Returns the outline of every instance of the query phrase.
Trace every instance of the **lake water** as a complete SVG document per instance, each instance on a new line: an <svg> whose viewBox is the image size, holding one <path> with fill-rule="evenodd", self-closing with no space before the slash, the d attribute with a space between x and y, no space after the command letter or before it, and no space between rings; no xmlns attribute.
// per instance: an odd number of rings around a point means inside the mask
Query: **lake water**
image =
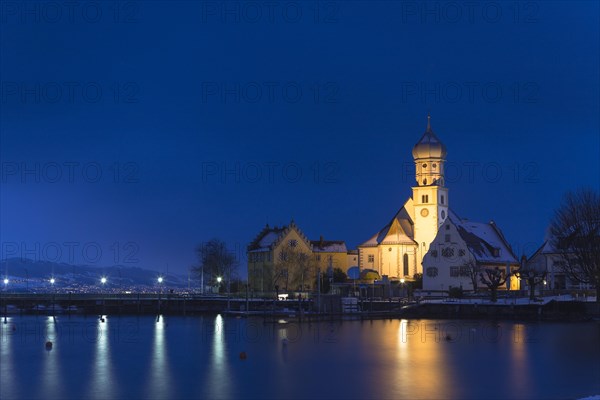
<svg viewBox="0 0 600 400"><path fill-rule="evenodd" d="M478 321L394 320L264 324L261 318L239 319L219 316L196 317L106 317L104 321L93 317L56 317L15 316L0 323L0 398L166 398L338 398L409 399L470 398L476 399L535 398L578 398L600 393L600 323L523 323ZM45 348L46 341L54 342L51 351ZM244 351L247 359L239 358Z"/></svg>

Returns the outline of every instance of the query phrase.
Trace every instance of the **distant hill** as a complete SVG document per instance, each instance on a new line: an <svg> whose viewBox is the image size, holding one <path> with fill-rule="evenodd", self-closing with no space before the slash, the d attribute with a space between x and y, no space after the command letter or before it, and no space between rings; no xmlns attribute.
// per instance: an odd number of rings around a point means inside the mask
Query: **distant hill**
<svg viewBox="0 0 600 400"><path fill-rule="evenodd" d="M164 280L162 284L163 288L183 288L188 286L187 278L176 274L162 274L157 271L135 267L119 265L107 267L99 267L87 265L75 265L64 263L58 263L46 261L38 261L22 258L11 258L0 261L0 273L1 279L8 278L10 282L11 290L23 290L27 289L34 290L50 287L49 281L52 276L56 280L55 285L56 289L68 288L101 286L100 280L103 276L107 278L105 287L109 289L120 288L124 289L131 288L158 288L157 278L162 275ZM4 284L0 280L0 287Z"/></svg>

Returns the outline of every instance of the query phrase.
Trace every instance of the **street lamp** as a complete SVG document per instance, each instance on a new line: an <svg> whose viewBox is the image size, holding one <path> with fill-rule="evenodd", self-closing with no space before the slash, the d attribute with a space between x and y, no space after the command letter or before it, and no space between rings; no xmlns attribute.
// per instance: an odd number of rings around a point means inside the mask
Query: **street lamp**
<svg viewBox="0 0 600 400"><path fill-rule="evenodd" d="M162 284L164 280L165 279L161 276L160 275L157 279L157 280L159 287L159 294L162 294Z"/></svg>
<svg viewBox="0 0 600 400"><path fill-rule="evenodd" d="M9 279L7 278L6 277L3 281L3 282L5 286L9 283Z"/></svg>
<svg viewBox="0 0 600 400"><path fill-rule="evenodd" d="M101 279L101 283L104 285L105 283L106 285L107 279L106 277L102 277Z"/></svg>
<svg viewBox="0 0 600 400"><path fill-rule="evenodd" d="M55 283L55 278L51 278L50 281L50 282L53 286Z"/></svg>
<svg viewBox="0 0 600 400"><path fill-rule="evenodd" d="M217 277L218 287L217 295L220 291L220 284L222 280L222 277L218 276L220 277Z"/></svg>

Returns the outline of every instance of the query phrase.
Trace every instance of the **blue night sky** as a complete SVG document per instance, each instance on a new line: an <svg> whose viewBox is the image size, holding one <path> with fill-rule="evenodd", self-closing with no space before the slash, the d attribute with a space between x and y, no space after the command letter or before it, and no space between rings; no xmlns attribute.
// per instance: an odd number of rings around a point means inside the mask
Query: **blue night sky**
<svg viewBox="0 0 600 400"><path fill-rule="evenodd" d="M386 224L410 195L413 178L412 147L425 130L427 112L431 112L433 130L447 147L447 180L451 206L458 215L480 221L496 220L517 254L531 254L543 241L545 229L564 192L584 186L600 188L599 93L599 2L488 2L474 6L468 2L275 2L273 6L260 2L78 2L74 9L61 2L6 2L0 6L1 156L2 166L0 201L2 258L13 256L100 265L125 264L184 273L195 261L194 246L215 236L224 240L240 255L245 276L245 248L265 224L282 225L293 219L310 239L345 240L352 249Z"/></svg>

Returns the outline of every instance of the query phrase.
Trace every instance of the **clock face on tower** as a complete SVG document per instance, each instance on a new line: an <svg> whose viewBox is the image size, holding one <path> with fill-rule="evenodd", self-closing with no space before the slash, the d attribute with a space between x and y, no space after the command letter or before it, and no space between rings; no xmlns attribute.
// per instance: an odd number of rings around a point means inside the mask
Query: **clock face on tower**
<svg viewBox="0 0 600 400"><path fill-rule="evenodd" d="M429 213L428 209L427 208L423 208L420 213L422 217L427 217Z"/></svg>

